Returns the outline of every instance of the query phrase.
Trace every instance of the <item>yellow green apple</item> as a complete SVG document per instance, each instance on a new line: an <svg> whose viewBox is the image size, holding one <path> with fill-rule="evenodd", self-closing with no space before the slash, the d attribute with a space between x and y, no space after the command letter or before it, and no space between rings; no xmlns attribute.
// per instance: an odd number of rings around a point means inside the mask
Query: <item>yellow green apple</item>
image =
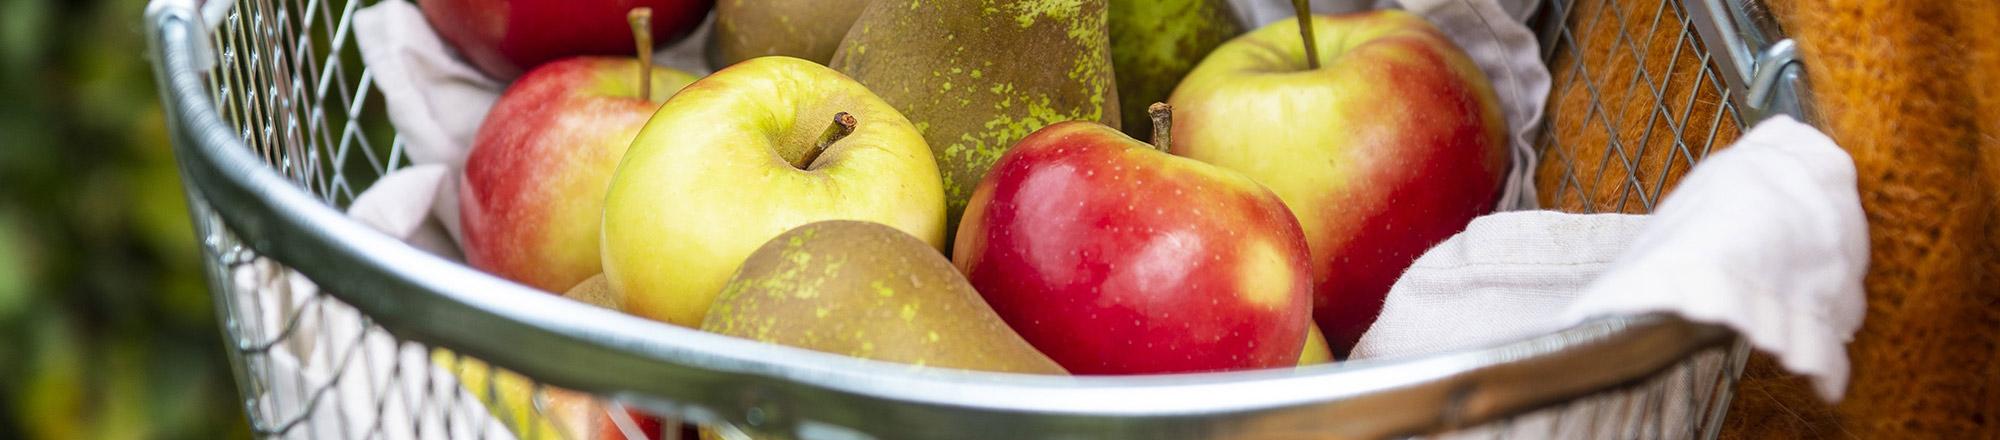
<svg viewBox="0 0 2000 440"><path fill-rule="evenodd" d="M605 201L602 231L603 267L612 288L624 294L629 313L690 327L698 327L721 288L746 257L770 239L798 226L822 220L863 220L888 225L941 249L945 242L943 185L929 148L915 127L902 115L856 81L822 65L791 57L762 57L736 64L690 85L663 105L637 136L617 170Z"/></svg>

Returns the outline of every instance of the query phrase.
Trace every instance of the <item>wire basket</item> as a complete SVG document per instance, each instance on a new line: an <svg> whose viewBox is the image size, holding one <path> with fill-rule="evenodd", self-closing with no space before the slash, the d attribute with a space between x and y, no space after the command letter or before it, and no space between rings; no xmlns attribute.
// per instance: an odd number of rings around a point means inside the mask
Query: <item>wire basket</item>
<svg viewBox="0 0 2000 440"><path fill-rule="evenodd" d="M543 427L589 426L608 438L644 431L627 407L662 416L667 437L680 420L709 427L724 438L749 433L810 438L951 438L1386 437L1467 432L1531 437L1713 438L1718 432L1748 352L1729 330L1661 315L1608 318L1516 342L1413 359L1366 360L1298 369L1147 377L1043 377L913 368L740 340L657 323L557 298L427 254L350 220L339 212L362 190L408 162L351 36L354 12L370 0L154 0L147 13L152 51L231 364L255 435L290 438L563 438L578 431ZM1550 0L1535 20L1556 80L1543 143L1545 203L1576 211L1648 211L1679 173L1734 136L1731 128L1780 112L1807 117L1792 47L1753 3L1699 0L1644 5L1596 0ZM1668 63L1649 63L1641 46L1670 41L1676 46Z"/></svg>

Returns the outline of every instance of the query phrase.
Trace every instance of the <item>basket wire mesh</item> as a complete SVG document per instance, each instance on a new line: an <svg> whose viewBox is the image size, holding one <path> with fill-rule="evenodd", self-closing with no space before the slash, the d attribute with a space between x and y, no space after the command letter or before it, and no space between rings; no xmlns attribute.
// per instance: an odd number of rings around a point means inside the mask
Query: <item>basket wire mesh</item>
<svg viewBox="0 0 2000 440"><path fill-rule="evenodd" d="M197 190L188 191L247 416L256 436L292 438L565 438L574 431L509 427L578 424L551 399L566 392L534 382L528 405L480 397L502 394L500 381L486 380L484 390L462 390L456 378L433 364L465 363L469 358L395 336L278 261L260 255L238 239ZM1545 3L1536 23L1555 80L1540 148L1544 159L1539 179L1544 205L1577 212L1647 212L1676 180L1717 146L1733 140L1743 122L1688 13L1678 2L1554 0ZM378 178L407 164L403 142L390 128L369 68L362 64L352 35L355 12L372 0L237 0L208 17L214 67L205 76L217 112L270 167L329 205L343 208ZM1697 353L1667 370L1624 387L1489 424L1466 426L1448 422L1434 431L1524 438L1713 438L1717 433L1748 352L1740 343ZM598 399L590 406L610 423L605 435L638 434L636 422L615 399ZM486 377L509 373L481 364ZM1663 59L1654 48L1671 47ZM669 439L682 431L666 429Z"/></svg>
<svg viewBox="0 0 2000 440"><path fill-rule="evenodd" d="M1562 25L1543 27L1540 39L1554 79L1541 148L1544 172L1539 173L1537 187L1544 190L1545 205L1571 211L1649 213L1671 185L1717 146L1725 146L1739 135L1742 119L1699 37L1688 13L1673 2L1587 1L1554 1L1546 19Z"/></svg>

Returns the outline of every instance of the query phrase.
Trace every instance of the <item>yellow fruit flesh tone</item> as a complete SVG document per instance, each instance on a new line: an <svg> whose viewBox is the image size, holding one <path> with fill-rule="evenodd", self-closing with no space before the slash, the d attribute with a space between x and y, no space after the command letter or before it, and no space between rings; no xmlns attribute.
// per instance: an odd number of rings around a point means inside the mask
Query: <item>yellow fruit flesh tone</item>
<svg viewBox="0 0 2000 440"><path fill-rule="evenodd" d="M893 226L941 249L945 240L942 186L926 145L908 121L861 86L820 65L792 58L770 57L746 61L688 86L657 113L627 152L607 196L603 224L603 257L606 275L615 289L626 293L628 312L688 327L697 326L729 276L754 249L785 230L814 221L838 219L866 220ZM858 119L856 128L803 169L795 166L821 138L834 114L847 111Z"/></svg>
<svg viewBox="0 0 2000 440"><path fill-rule="evenodd" d="M1308 334L1297 365L1303 366L1330 363L1334 360L1328 344L1323 334L1316 323L1308 326Z"/></svg>

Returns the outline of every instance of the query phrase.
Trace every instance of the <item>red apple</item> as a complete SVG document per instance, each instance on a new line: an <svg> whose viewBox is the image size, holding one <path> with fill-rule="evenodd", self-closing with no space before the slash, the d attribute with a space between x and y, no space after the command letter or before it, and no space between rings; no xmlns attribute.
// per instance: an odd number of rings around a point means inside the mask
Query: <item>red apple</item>
<svg viewBox="0 0 2000 440"><path fill-rule="evenodd" d="M572 56L587 55L623 55L632 53L637 48L632 34L626 30L626 14L635 8L648 7L653 10L654 20L651 37L664 45L687 35L705 19L714 0L418 0L431 27L473 64L492 77L507 81L543 63Z"/></svg>
<svg viewBox="0 0 2000 440"><path fill-rule="evenodd" d="M1216 49L1182 82L1171 99L1177 111L1173 153L1244 173L1280 195L1302 225L1312 252L1317 318L1335 354L1345 355L1375 318L1391 285L1421 252L1460 231L1472 219L1493 209L1509 164L1504 124L1496 96L1484 75L1464 53L1422 18L1399 10L1350 15L1309 17L1315 46L1304 46L1299 23L1288 19L1244 35Z"/></svg>
<svg viewBox="0 0 2000 440"><path fill-rule="evenodd" d="M665 431L667 427L664 419L636 409L626 408L624 417L618 417L611 413L612 408L606 408L606 412L600 419L595 438L605 440L653 440L666 438ZM673 426L677 433L681 427ZM624 422L630 425L621 426Z"/></svg>
<svg viewBox="0 0 2000 440"><path fill-rule="evenodd" d="M582 57L547 64L527 74L509 88L490 110L478 133L466 163L460 187L462 246L470 265L515 281L552 292L561 292L602 271L599 248L599 226L606 192L620 159L641 128L667 97L695 79L691 74L660 68L651 69L652 99L640 99L641 61L627 58Z"/></svg>
<svg viewBox="0 0 2000 440"><path fill-rule="evenodd" d="M1239 173L1161 152L1102 124L1066 121L1032 133L1003 155L975 189L956 239L954 261L994 309L1030 343L1076 374L1133 374L1214 371L1295 366L1307 333L1311 297L1307 249L1299 226L1275 194Z"/></svg>

